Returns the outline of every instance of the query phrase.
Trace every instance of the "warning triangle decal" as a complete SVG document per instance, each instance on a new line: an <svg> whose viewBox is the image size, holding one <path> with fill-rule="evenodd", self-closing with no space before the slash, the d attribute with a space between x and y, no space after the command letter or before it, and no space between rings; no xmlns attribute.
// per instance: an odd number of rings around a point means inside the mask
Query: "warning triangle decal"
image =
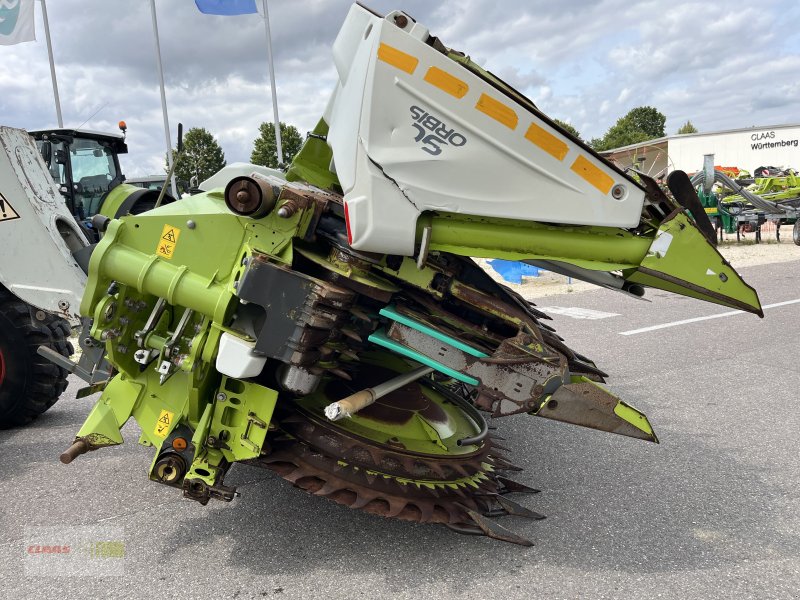
<svg viewBox="0 0 800 600"><path fill-rule="evenodd" d="M13 208L3 195L0 192L0 222L10 220L16 219L20 218L17 212Z"/></svg>
<svg viewBox="0 0 800 600"><path fill-rule="evenodd" d="M173 229L171 229L161 238L169 242L174 243L176 242L176 237Z"/></svg>

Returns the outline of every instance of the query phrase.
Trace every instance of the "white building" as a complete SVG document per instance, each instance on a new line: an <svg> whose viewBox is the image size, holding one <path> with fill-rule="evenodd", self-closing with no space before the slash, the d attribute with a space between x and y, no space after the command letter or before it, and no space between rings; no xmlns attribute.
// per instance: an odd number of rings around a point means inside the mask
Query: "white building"
<svg viewBox="0 0 800 600"><path fill-rule="evenodd" d="M603 152L600 153L624 168L630 166L656 177L663 176L674 170L682 170L691 174L703 168L703 155L715 154L714 164L719 167L744 169L752 174L757 167L766 166L800 169L800 124L736 129L716 132L705 132L668 136Z"/></svg>

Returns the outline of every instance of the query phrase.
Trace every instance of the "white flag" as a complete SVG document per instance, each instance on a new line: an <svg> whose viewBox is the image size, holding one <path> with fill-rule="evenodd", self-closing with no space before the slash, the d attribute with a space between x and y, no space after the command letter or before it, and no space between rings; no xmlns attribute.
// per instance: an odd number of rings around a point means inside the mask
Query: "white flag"
<svg viewBox="0 0 800 600"><path fill-rule="evenodd" d="M0 45L10 45L35 40L34 21L34 0L0 0Z"/></svg>

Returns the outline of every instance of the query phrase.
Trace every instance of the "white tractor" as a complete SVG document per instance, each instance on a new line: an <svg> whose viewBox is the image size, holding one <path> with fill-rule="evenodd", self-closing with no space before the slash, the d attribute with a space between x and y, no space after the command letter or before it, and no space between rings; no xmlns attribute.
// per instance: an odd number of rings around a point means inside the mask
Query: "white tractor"
<svg viewBox="0 0 800 600"><path fill-rule="evenodd" d="M118 155L128 151L123 134L108 134L83 130L57 129L31 132L0 126L0 239L4 240L0 264L0 429L26 424L53 405L66 387L68 371L37 353L38 347L44 345L68 358L75 350L69 340L72 326L79 324L78 309L87 278L81 257L98 238L91 219L97 214L105 214L111 218L152 208L158 196L158 191L146 190L133 191L124 181Z"/></svg>

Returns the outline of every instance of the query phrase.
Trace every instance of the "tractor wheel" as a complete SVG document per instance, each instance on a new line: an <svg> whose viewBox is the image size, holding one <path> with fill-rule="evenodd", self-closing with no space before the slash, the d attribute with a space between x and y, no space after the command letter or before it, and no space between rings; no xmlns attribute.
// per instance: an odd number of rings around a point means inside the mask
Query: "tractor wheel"
<svg viewBox="0 0 800 600"><path fill-rule="evenodd" d="M46 345L68 358L74 351L69 339L70 327L67 321L43 311L32 311L30 306L0 289L0 430L27 424L52 406L67 386L67 372L36 353L39 345Z"/></svg>
<svg viewBox="0 0 800 600"><path fill-rule="evenodd" d="M800 219L798 219L795 223L793 227L793 231L792 238L793 236L793 241L796 245L800 246Z"/></svg>

